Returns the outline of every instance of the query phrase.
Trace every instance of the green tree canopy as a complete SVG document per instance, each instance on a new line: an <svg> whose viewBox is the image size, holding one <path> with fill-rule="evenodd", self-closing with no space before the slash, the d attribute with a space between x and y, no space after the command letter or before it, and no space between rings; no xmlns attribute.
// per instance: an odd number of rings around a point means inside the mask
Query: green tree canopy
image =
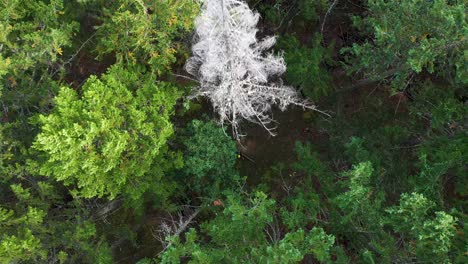
<svg viewBox="0 0 468 264"><path fill-rule="evenodd" d="M23 116L35 111L46 109L51 97L58 88L52 80L51 73L58 73L57 66L62 60L64 50L72 45L72 39L78 30L78 23L73 20L73 16L65 15L67 8L62 0L43 1L30 0L20 1L0 1L0 93L7 121L13 120L19 116Z"/></svg>
<svg viewBox="0 0 468 264"><path fill-rule="evenodd" d="M410 80L412 75L425 71L435 75L443 76L450 80L463 84L467 84L468 80L468 26L466 14L466 1L436 0L432 1L420 0L389 1L385 0L368 0L367 5L368 11L367 16L354 18L354 23L362 32L370 37L363 43L353 44L352 48L343 50L352 57L349 61L351 70L355 72L363 72L368 77L380 79L392 76L392 84L396 90L404 89L406 84Z"/></svg>
<svg viewBox="0 0 468 264"><path fill-rule="evenodd" d="M187 149L185 157L185 172L189 178L188 182L198 190L203 190L207 192L219 192L228 187L232 187L232 185L238 177L238 175L235 169L235 165L237 158L237 152L236 145L233 139L229 137L223 129L213 122L205 122L198 120L193 120L188 129L190 136L184 140L184 144Z"/></svg>
<svg viewBox="0 0 468 264"><path fill-rule="evenodd" d="M408 235L417 242L415 243L408 243L405 245L410 253L425 262L449 263L448 253L452 244L452 240L455 234L456 219L452 216L442 211L434 212L435 204L422 195L417 193L402 194L399 205L386 210L390 214L389 223L393 226L395 230Z"/></svg>
<svg viewBox="0 0 468 264"><path fill-rule="evenodd" d="M120 0L108 2L103 6L102 15L102 25L98 26L97 35L99 40L96 50L101 55L114 53L118 62L130 66L148 66L150 70L156 73L161 73L166 71L176 60L177 53L183 53L184 48L180 41L184 35L192 29L194 19L200 9L196 1L139 0Z"/></svg>
<svg viewBox="0 0 468 264"><path fill-rule="evenodd" d="M2 188L0 211L0 263L40 263L47 262L74 263L79 262L91 263L95 262L106 263L110 261L103 261L111 257L107 244L103 242L97 233L96 224L90 220L90 211L83 206L82 200L78 199L67 201L62 200L60 189L46 181L37 181L31 186L30 182L24 181L20 183L12 184L6 188Z"/></svg>
<svg viewBox="0 0 468 264"><path fill-rule="evenodd" d="M322 228L315 227L309 231L298 229L281 237L274 225L275 200L269 199L263 192L257 192L251 197L245 197L241 195L232 193L227 195L225 208L217 212L214 218L201 224L201 235L194 229L190 229L185 235L185 242L181 241L179 237L170 237L171 245L163 254L161 259L162 263L180 263L181 257L189 257L189 263L296 263L302 260L306 254L310 254L320 261L325 261L330 259L329 250L334 242L334 237L326 234ZM209 236L209 242L204 242L202 237Z"/></svg>
<svg viewBox="0 0 468 264"><path fill-rule="evenodd" d="M167 152L167 140L173 132L172 125L169 120L176 100L179 94L173 86L162 82L156 83L152 75L141 75L125 71L118 67L113 67L102 78L90 77L84 86L82 96L69 87L62 87L59 94L55 99L55 107L50 115L40 115L37 120L41 126L41 131L34 144L34 148L43 152L45 158L40 167L40 172L45 175L52 176L66 185L74 185L82 197L105 197L114 198L122 192L137 200L146 190L161 188L160 184L163 171L172 163L165 159Z"/></svg>
<svg viewBox="0 0 468 264"><path fill-rule="evenodd" d="M308 47L301 44L295 36L287 36L279 40L278 47L284 50L285 54L285 60L287 67L286 76L285 76L288 83L301 89L306 96L314 100L318 100L322 96L328 95L330 88L331 77L325 68L326 64L331 64L331 49L334 47L324 48L321 43L322 39L320 35L315 35L312 42L312 47Z"/></svg>

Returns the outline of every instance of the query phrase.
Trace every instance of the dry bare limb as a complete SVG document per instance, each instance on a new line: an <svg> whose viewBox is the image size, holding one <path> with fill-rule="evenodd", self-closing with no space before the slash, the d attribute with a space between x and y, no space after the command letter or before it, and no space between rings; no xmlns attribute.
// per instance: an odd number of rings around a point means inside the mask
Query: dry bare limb
<svg viewBox="0 0 468 264"><path fill-rule="evenodd" d="M179 237L188 227L194 220L200 211L199 208L190 213L188 216L185 216L181 213L178 214L177 220L170 214L171 219L167 221L162 222L162 223L157 231L157 234L152 235L159 240L163 244L164 248L160 253L160 254L170 247L172 245L172 241L175 237Z"/></svg>

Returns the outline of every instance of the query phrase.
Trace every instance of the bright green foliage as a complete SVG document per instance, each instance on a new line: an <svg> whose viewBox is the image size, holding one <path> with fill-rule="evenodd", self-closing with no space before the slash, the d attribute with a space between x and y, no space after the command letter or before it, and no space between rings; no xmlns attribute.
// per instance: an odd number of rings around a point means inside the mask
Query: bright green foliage
<svg viewBox="0 0 468 264"><path fill-rule="evenodd" d="M382 216L381 209L384 198L382 192L376 192L370 184L370 179L374 171L371 162L364 162L356 165L348 172L343 175L348 178L342 185L349 189L334 198L332 202L337 208L339 213L333 217L333 229L351 239L353 246L361 254L364 259L374 259L373 254L379 255L382 262L388 262L391 255L395 253L394 242L391 236L382 230ZM370 231L373 235L364 235Z"/></svg>
<svg viewBox="0 0 468 264"><path fill-rule="evenodd" d="M319 262L326 262L330 260L330 256L329 252L330 248L334 243L335 238L331 235L327 235L323 229L315 227L307 234L301 229L297 231L285 234L285 237L273 246L269 246L266 250L268 256L260 258L260 263L295 263L299 262L304 258L304 254L312 254Z"/></svg>
<svg viewBox="0 0 468 264"><path fill-rule="evenodd" d="M37 153L28 149L37 132L32 124L28 124L28 117L38 112L45 113L50 107L50 99L59 87L51 78L50 72L55 71L55 63L59 63L63 52L62 48L70 44L71 31L67 33L66 29L76 28L76 24L64 22L63 15L66 8L62 8L59 1L3 1L0 5L12 5L7 14L14 17L1 17L9 20L14 28L13 32L0 32L7 34L6 43L0 43L2 54L8 57L0 63L6 62L5 79L1 79L5 89L1 99L2 109L0 168L0 220L0 263L43 263L47 262L58 263L95 263L98 252L105 258L110 256L104 245L98 244L98 237L95 224L89 220L90 210L78 200L71 199L70 195L52 181L38 177L38 171L33 163L28 169L27 162ZM35 50L35 45L39 45L39 50ZM21 16L14 15L17 10ZM0 12L8 12L1 8Z"/></svg>
<svg viewBox="0 0 468 264"><path fill-rule="evenodd" d="M319 184L320 188L315 190L316 194L312 197L310 187L314 182L306 181L296 188L295 192L305 194L302 204L315 205L315 224L325 224L328 231L348 242L347 248L363 258L363 262L367 259L376 259L374 255L378 255L380 261L385 262L390 261L390 256L396 252L392 237L383 230L382 206L384 199L382 192L376 192L372 180L376 173L371 162L361 162L354 166L351 170L341 174L338 183L332 179L337 178L327 165L321 161L319 156L312 151L312 145L297 143L296 150L298 161L292 166L296 171L315 176L315 185ZM337 258L346 263L346 258L341 247L335 247ZM322 223L319 219L324 217L329 219ZM365 152L360 157L366 157ZM301 213L301 209L294 213ZM305 219L312 219L306 215Z"/></svg>
<svg viewBox="0 0 468 264"><path fill-rule="evenodd" d="M388 209L387 212L390 213L390 222L396 231L408 234L410 238L416 240L416 243L407 243L408 251L416 256L422 261L426 262L449 263L448 253L451 246L451 241L455 234L455 218L452 216L442 211L435 212L435 217L432 217L434 204L426 199L423 195L416 193L411 194L402 194L399 206Z"/></svg>
<svg viewBox="0 0 468 264"><path fill-rule="evenodd" d="M77 28L77 23L62 23L66 20L62 17L64 13L64 4L62 0L43 1L31 0L2 1L0 4L0 44L2 47L1 51L7 66L11 63L11 67L17 71L13 76L21 71L29 70L37 64L45 64L54 62L63 52L62 48L71 45L70 38Z"/></svg>
<svg viewBox="0 0 468 264"><path fill-rule="evenodd" d="M104 5L103 14L103 24L98 27L97 36L99 40L97 50L100 55L108 54L110 53L115 54L118 63L122 63L129 66L146 65L154 72L159 74L166 71L175 62L177 53L181 52L183 48L182 44L175 41L191 30L195 16L198 14L199 7L196 1L140 0L118 0L108 4Z"/></svg>
<svg viewBox="0 0 468 264"><path fill-rule="evenodd" d="M420 0L394 1L380 0L367 0L368 16L363 18L355 17L354 22L359 29L372 36L372 39L360 44L353 44L352 48L344 50L352 57L349 61L351 71L356 72L363 71L368 77L379 79L392 75L392 83L395 90L406 88L406 83L410 81L413 74L425 71L436 75L443 76L463 84L467 84L468 75L467 44L468 26L466 14L466 1L436 0L432 1Z"/></svg>
<svg viewBox="0 0 468 264"><path fill-rule="evenodd" d="M4 59L2 56L2 54L0 54L0 80L4 78L2 77L7 74L11 66L11 59ZM0 82L0 97L2 94L3 86L3 82Z"/></svg>
<svg viewBox="0 0 468 264"><path fill-rule="evenodd" d="M342 221L346 221L354 217L366 216L365 211L368 215L373 208L379 208L380 206L377 200L377 204L373 204L373 199L370 199L372 195L372 189L369 185L371 176L373 172L372 164L370 162L366 162L353 166L352 170L346 173L345 176L349 178L349 182L346 182L346 186L350 189L336 197L336 202L341 209L347 213L347 218L342 219Z"/></svg>
<svg viewBox="0 0 468 264"><path fill-rule="evenodd" d="M432 257L438 263L448 260L463 262L466 249L464 236L466 232L457 225L453 213L448 214L447 208L454 207L462 212L456 215L458 219L465 219L465 202L460 198L466 195L467 184L464 160L466 160L466 138L462 125L466 115L463 101L464 91L428 84L411 90L412 102L408 111L396 112L395 105L389 107L389 103L376 96L370 97L361 103L362 110L349 116L345 109L332 121L322 123L330 135L331 142L326 144L334 160L329 166L336 165L338 173L345 166L356 164L351 171L335 176L326 163L321 161L320 155L314 154L312 145L308 144L296 146L297 161L293 168L296 172L314 176L319 183L315 182L313 192L321 198L318 204L315 195L302 196L300 205L305 204L318 207L318 213L313 221L337 237L337 245L344 245L348 255L357 258L356 262L375 263L423 261L430 262ZM418 192L424 195L426 204L419 206L417 200L412 200L407 203L416 208L421 208L421 218L405 221L385 213L386 209L397 201L402 193ZM290 177L280 177L287 182L275 181L272 185L295 186L285 199L277 202L284 203L294 199L297 193L311 194L310 182L300 176ZM415 222L420 223L418 236L413 230ZM283 166L283 171L287 171L289 167Z"/></svg>
<svg viewBox="0 0 468 264"><path fill-rule="evenodd" d="M26 187L21 184L14 184L10 186L10 190L5 190L5 194L14 195L16 201L3 203L0 209L0 263L41 263L50 260L57 261L61 259L65 259L72 263L81 262L89 263L93 262L100 253L106 247L100 245L96 247L97 237L95 224L82 218L87 215L76 201L68 203L61 201L59 194L52 184L40 181L35 188Z"/></svg>
<svg viewBox="0 0 468 264"><path fill-rule="evenodd" d="M372 171L363 169L367 167L357 166L364 170L357 170L355 168L350 176L351 182L346 184L351 189L336 198L337 205L346 213L344 220L349 219L353 224L350 226L357 226L363 230L373 230L375 236L380 236L380 239L390 239L387 232L382 229L382 225L392 220L394 231L404 234L411 234L411 236L418 239L417 243L409 242L407 244L410 254L404 251L397 254L394 248L386 246L388 249L380 248L386 244L382 243L377 247L374 243L374 247L389 251L381 256L400 255L399 258L408 259L415 257L421 260L430 260L431 258L444 259L444 261L448 259L448 249L441 253L435 248L442 247L448 248L451 244L450 239L453 235L455 231L453 217L442 211L437 213L437 220L432 220L429 212L433 212L433 208L435 208L435 203L426 199L423 195L414 194L410 196L403 194L401 200L407 210L401 209L398 212L400 218L396 219L395 217L388 219L382 215L382 206L383 198L382 193L376 192L380 187L371 187L382 181L377 178L373 181L369 181ZM437 187L439 183L434 185L432 178L427 175L419 175L420 179L415 186L415 189L423 190L429 193L425 188ZM356 150L358 159L366 157L374 159L373 155L358 147ZM428 244L430 240L424 240L422 233L426 236L439 241L439 245ZM429 232L429 226L437 226L441 231L446 233ZM420 223L419 231L416 230L415 223ZM371 257L370 252L362 256ZM357 139L351 144L359 144ZM396 209L390 209L389 211L396 213ZM424 169L420 174L425 174ZM430 172L435 172L433 168ZM392 243L388 240L387 244ZM417 236L415 232L419 232Z"/></svg>
<svg viewBox="0 0 468 264"><path fill-rule="evenodd" d="M270 230L269 226L273 227L273 215L275 201L267 198L265 194L258 192L253 197L246 200L235 194L228 194L226 202L226 206L222 212L217 213L215 218L201 224L201 231L210 238L209 243L204 243L199 238L196 231L192 229L186 234L184 243L177 237L170 238L173 243L171 247L165 251L162 257L162 263L180 263L180 257L191 257L189 263L295 263L303 259L304 255L311 254L320 261L325 261L329 259L329 250L334 242L333 236L328 235L320 228L315 228L308 232L301 229L287 234L281 239L277 238L274 233L280 230Z"/></svg>
<svg viewBox="0 0 468 264"><path fill-rule="evenodd" d="M324 189L325 197L331 197L329 201L317 201L317 195L304 195L310 193L307 182L294 190L294 194L299 193L300 204L316 204L317 208L325 209L329 215L330 222L324 222L327 230L338 237L345 238L348 250L355 252L363 263L386 263L393 259L397 259L402 262L407 262L413 259L428 262L444 263L452 259L449 254L453 249L453 239L457 230L456 218L443 211L436 211L439 207L432 201L419 193L401 194L400 205L385 209L386 198L383 192L376 185L380 182L372 180L380 175L373 167L371 162L362 162L352 167L350 171L343 173L339 184L335 183L333 187ZM304 163L304 160L313 161L310 150L311 144L297 144L298 164L313 164L309 167L294 165L299 172L313 172L312 168L317 168L316 171L327 171L324 167L318 167L319 161ZM367 158L375 159L370 152L362 148L363 140L356 138L349 145L355 145L347 150L353 150L357 152L353 159L360 160ZM398 249L394 232L405 238L402 244L405 250ZM297 207L299 212L292 210L293 214L300 215L302 207ZM296 199L294 195L289 195L285 200ZM421 180L417 186L424 186ZM307 216L302 217L306 219L311 219ZM289 215L285 215L287 220ZM324 180L319 178L320 182Z"/></svg>
<svg viewBox="0 0 468 264"><path fill-rule="evenodd" d="M81 197L108 197L112 199L124 192L130 199L137 200L148 190L158 190L163 172L170 164L164 157L167 152L166 139L171 136L173 130L169 118L178 95L174 87L164 83L155 84L152 75L142 76L114 67L100 79L91 76L83 87L83 95L79 96L73 89L63 87L55 99L56 107L49 116L42 115L38 118L42 131L37 137L34 147L45 153L45 161L40 166L40 172L45 175L52 176L66 185L74 185Z"/></svg>
<svg viewBox="0 0 468 264"><path fill-rule="evenodd" d="M71 39L77 30L78 24L74 21L70 21L70 16L65 15L66 8L62 0L45 1L39 0L0 1L0 95L3 86L2 100L9 105L9 115L27 112L34 106L44 106L48 93L54 90L54 86L49 84L51 82L49 74L54 63L59 61L63 55L63 49L72 45Z"/></svg>
<svg viewBox="0 0 468 264"><path fill-rule="evenodd" d="M301 89L306 96L313 99L317 99L328 94L331 88L330 85L331 77L325 68L326 65L332 63L330 55L332 47L324 48L321 43L321 38L319 35L315 35L312 43L312 47L303 46L295 36L286 36L279 40L278 48L284 50L285 54L284 55L287 67L286 76L287 83Z"/></svg>
<svg viewBox="0 0 468 264"><path fill-rule="evenodd" d="M221 259L230 259L236 263L243 262L251 257L257 256L258 246L267 245L266 234L262 231L267 224L273 221L271 212L274 207L275 200L267 199L265 194L261 193L257 193L246 205L238 195L227 196L226 207L217 217L210 221L202 224L202 228L210 237L215 248L219 247L217 256ZM232 247L227 247L223 245L228 242Z"/></svg>
<svg viewBox="0 0 468 264"><path fill-rule="evenodd" d="M45 259L47 253L41 247L41 241L35 236L33 234L31 229L38 228L43 220L44 212L33 207L29 207L27 213L19 217L14 215L14 211L0 208L0 226L2 231L0 233L0 261L3 263L7 263L15 261L34 260Z"/></svg>
<svg viewBox="0 0 468 264"><path fill-rule="evenodd" d="M237 158L237 151L235 142L228 136L224 130L213 122L205 122L198 120L193 120L188 129L190 136L183 141L186 147L185 164L185 171L188 178L193 177L193 179L189 179L197 190L205 190L218 192L224 188L231 186L238 177L235 169L235 165Z"/></svg>
<svg viewBox="0 0 468 264"><path fill-rule="evenodd" d="M49 109L49 105L54 94L58 89L58 84L51 78L52 73L59 73L58 69L67 47L72 46L72 38L78 28L78 24L72 20L73 16L66 15L67 8L62 0L45 1L39 0L9 0L0 2L0 84L1 120L2 140L1 159L5 161L0 170L2 181L10 178L14 175L18 177L24 176L27 151L35 135L36 131L28 122L27 118L39 112L45 112ZM59 75L54 76L58 79Z"/></svg>

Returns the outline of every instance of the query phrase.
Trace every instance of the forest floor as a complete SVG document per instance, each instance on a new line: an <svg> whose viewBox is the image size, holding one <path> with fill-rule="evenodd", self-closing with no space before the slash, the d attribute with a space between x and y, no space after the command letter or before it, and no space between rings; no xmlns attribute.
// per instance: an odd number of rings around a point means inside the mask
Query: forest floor
<svg viewBox="0 0 468 264"><path fill-rule="evenodd" d="M327 140L327 136L321 132L320 128L314 125L314 119L321 118L328 118L321 114L312 110L305 111L299 108L293 108L284 112L276 111L274 118L277 122L275 132L275 136L270 135L263 127L250 125L245 131L246 137L242 139L242 143L238 147L241 153L241 157L238 163L239 170L242 176L247 176L247 180L249 185L253 186L260 183L262 177L266 170L279 163L290 164L294 162L296 158L294 151L295 144L298 140L303 142L308 141L319 147L324 145ZM323 148L320 152L327 152Z"/></svg>

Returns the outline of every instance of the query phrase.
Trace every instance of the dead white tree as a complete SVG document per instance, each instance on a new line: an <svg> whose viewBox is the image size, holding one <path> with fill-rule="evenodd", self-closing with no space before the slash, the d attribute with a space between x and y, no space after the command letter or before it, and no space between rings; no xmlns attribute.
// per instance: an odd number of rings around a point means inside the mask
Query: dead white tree
<svg viewBox="0 0 468 264"><path fill-rule="evenodd" d="M259 14L251 10L246 3L240 0L203 0L201 15L195 20L196 32L194 44L192 48L193 56L187 61L186 70L198 80L200 84L196 89L192 97L205 96L210 100L222 123L228 123L232 125L234 136L239 140L239 123L243 119L262 125L270 134L274 135L271 114L272 105L277 105L283 112L288 105L296 105L304 108L315 109L314 105L300 98L292 87L283 85L279 76L285 72L286 68L283 56L276 56L268 50L275 44L275 37L268 37L260 41L256 38Z"/></svg>

